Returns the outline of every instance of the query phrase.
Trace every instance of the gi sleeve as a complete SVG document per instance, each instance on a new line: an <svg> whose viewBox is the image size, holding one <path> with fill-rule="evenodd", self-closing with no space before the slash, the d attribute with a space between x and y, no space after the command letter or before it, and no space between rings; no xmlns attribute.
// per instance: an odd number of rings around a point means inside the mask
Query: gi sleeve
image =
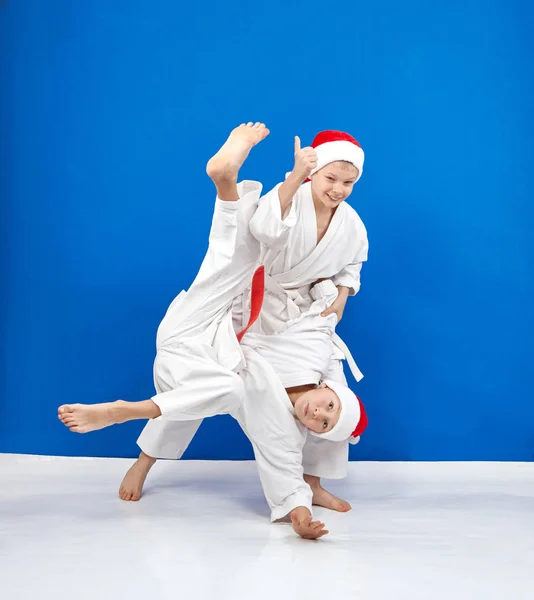
<svg viewBox="0 0 534 600"><path fill-rule="evenodd" d="M307 508L312 512L312 492L310 486L303 480L302 450L288 451L287 447L284 449L254 442L253 447L258 470L261 482L267 502L271 511L271 522L284 518L296 507L303 506Z"/></svg>
<svg viewBox="0 0 534 600"><path fill-rule="evenodd" d="M350 296L357 294L361 286L360 277L363 262L367 261L369 244L365 228L363 228L363 231L359 232L355 249L351 262L344 267L341 271L332 278L334 285L348 287Z"/></svg>
<svg viewBox="0 0 534 600"><path fill-rule="evenodd" d="M310 486L303 479L302 451L306 438L306 430L302 425L298 424L290 409L290 403L285 390L270 364L254 350L244 343L243 347L247 365L240 374L243 380L245 389L245 400L239 408L231 413L237 420L253 446L257 467L265 496L271 512L271 521L286 517L295 507L302 506L312 509L312 492Z"/></svg>
<svg viewBox="0 0 534 600"><path fill-rule="evenodd" d="M290 231L295 225L297 221L296 203L293 201L290 205L285 215L281 215L281 209L278 191L282 184L278 184L274 189L269 192L259 200L258 207L250 222L250 231L255 238L261 243L270 248L282 247L286 242Z"/></svg>

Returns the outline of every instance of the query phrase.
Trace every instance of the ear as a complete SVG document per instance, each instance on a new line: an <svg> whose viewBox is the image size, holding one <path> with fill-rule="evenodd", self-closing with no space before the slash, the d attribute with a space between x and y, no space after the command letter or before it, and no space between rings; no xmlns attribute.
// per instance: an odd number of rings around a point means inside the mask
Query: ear
<svg viewBox="0 0 534 600"><path fill-rule="evenodd" d="M324 383L320 383L317 387L317 389L323 389L327 388L327 385Z"/></svg>

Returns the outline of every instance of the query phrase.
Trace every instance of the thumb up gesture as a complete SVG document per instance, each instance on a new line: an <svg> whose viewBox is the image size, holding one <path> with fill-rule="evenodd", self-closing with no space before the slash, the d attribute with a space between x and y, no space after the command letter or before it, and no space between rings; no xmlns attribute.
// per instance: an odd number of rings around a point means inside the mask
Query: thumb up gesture
<svg viewBox="0 0 534 600"><path fill-rule="evenodd" d="M300 138L296 135L294 146L294 158L295 162L293 172L301 181L305 181L310 175L312 171L317 165L317 155L314 149L310 147L301 148L301 143Z"/></svg>

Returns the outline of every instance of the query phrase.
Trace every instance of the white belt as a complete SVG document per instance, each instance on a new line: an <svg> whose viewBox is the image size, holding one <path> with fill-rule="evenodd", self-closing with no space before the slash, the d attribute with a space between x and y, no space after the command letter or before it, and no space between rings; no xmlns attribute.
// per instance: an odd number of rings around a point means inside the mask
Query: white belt
<svg viewBox="0 0 534 600"><path fill-rule="evenodd" d="M265 287L267 291L271 292L281 299L285 297L288 319L290 321L300 317L301 312L296 302L297 299L300 295L301 288L294 290L285 290L272 276L266 275L265 278Z"/></svg>
<svg viewBox="0 0 534 600"><path fill-rule="evenodd" d="M338 335L335 332L332 337L332 340L335 346L340 349L343 353L351 371L356 381L359 382L364 376L362 372L361 372L352 356L348 347Z"/></svg>
<svg viewBox="0 0 534 600"><path fill-rule="evenodd" d="M300 311L293 298L291 298L287 290L284 289L275 279L270 276L266 276L265 279L266 289L275 293L286 296L287 307L290 318L295 318L299 316ZM360 369L358 367L348 347L336 333L333 333L332 338L333 344L343 353L351 371L356 381L358 382L362 380L364 376ZM309 290L309 286L304 286L292 293L296 296L300 294L304 289Z"/></svg>

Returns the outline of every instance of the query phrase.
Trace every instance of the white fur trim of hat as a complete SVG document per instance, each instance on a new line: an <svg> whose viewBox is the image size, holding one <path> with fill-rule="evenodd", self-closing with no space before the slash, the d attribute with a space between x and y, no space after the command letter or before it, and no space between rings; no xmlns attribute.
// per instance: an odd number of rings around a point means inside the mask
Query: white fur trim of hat
<svg viewBox="0 0 534 600"><path fill-rule="evenodd" d="M329 130L318 133L310 146L316 150L318 162L317 167L311 172L311 176L332 162L343 161L353 164L358 170L358 175L356 181L358 181L363 172L364 156L364 152L359 143L355 138L348 134L340 131Z"/></svg>
<svg viewBox="0 0 534 600"><path fill-rule="evenodd" d="M361 434L367 426L367 416L364 407L360 400L348 387L341 383L330 380L321 381L338 396L341 404L341 410L338 421L334 427L329 431L325 433L319 433L310 431L311 434L324 439L337 442L347 440L353 444L358 443Z"/></svg>

